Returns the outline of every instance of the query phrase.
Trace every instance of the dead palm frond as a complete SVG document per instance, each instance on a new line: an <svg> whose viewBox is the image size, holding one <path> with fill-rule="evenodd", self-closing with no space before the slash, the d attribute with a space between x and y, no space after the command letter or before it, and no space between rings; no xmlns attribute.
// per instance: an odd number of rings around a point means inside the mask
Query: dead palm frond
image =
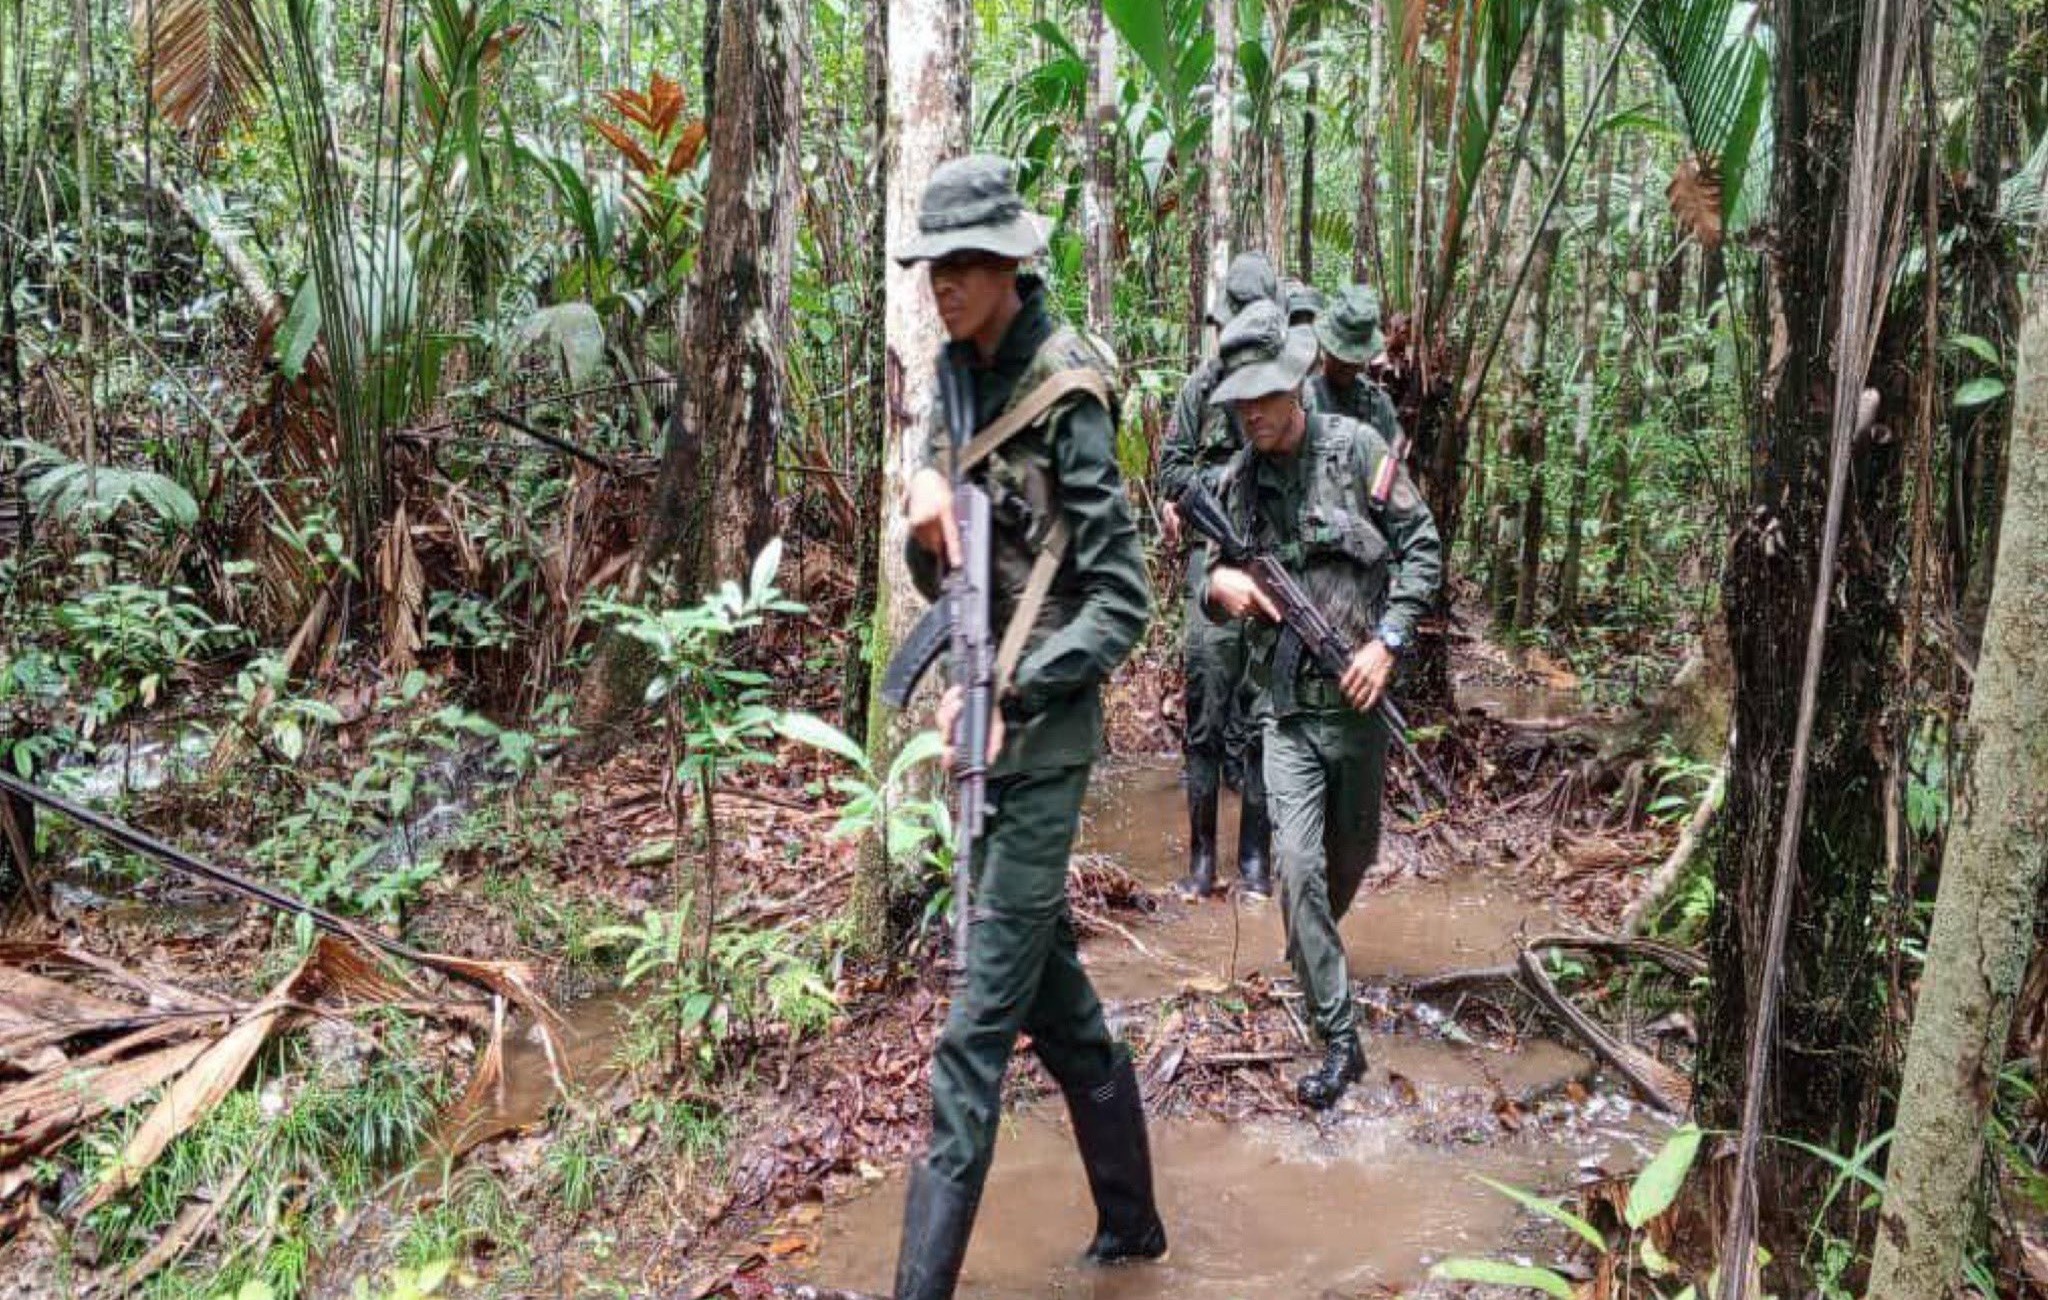
<svg viewBox="0 0 2048 1300"><path fill-rule="evenodd" d="M208 156L228 130L248 117L265 79L265 39L257 0L134 0L131 12L134 46L147 74L153 103L164 120L184 134L199 157Z"/></svg>

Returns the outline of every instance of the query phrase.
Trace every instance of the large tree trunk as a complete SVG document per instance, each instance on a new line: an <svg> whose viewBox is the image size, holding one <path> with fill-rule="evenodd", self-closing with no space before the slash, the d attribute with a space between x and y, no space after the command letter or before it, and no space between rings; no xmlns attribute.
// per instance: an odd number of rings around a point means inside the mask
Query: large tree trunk
<svg viewBox="0 0 2048 1300"><path fill-rule="evenodd" d="M2048 867L2048 677L2038 648L2048 641L2048 280L2036 275L2020 343L2010 465L1984 642L1975 679L1956 801L1905 1066L1868 1300L1923 1300L1948 1293L1973 1224L1986 1123L1997 1086L2015 1000L2030 957L2038 894Z"/></svg>
<svg viewBox="0 0 2048 1300"><path fill-rule="evenodd" d="M665 575L669 598L685 599L722 577L740 576L774 531L773 486L776 447L785 416L785 357L798 196L799 96L804 10L799 0L724 0L710 133L710 177L678 399L672 412L645 535L625 585L630 598L640 598ZM587 730L610 731L642 702L652 663L625 638L613 635L601 647L585 689L581 721Z"/></svg>
<svg viewBox="0 0 2048 1300"><path fill-rule="evenodd" d="M1863 10L1861 0L1777 0L1770 8L1778 49L1771 218L1756 337L1773 341L1751 437L1749 515L1731 545L1723 592L1736 680L1735 731L1710 941L1713 978L1700 1066L1699 1112L1705 1127L1733 1130L1741 1118L1746 1054L1757 1027L1772 886L1796 730L1806 640L1824 532L1840 297L1846 275L1872 276L1869 266L1844 269L1841 259ZM1775 1069L1761 1131L1833 1150L1848 1150L1884 1075L1874 1052L1882 1000L1867 925L1882 867L1884 764L1869 738L1880 733L1899 620L1889 567L1898 528L1899 457L1894 446L1866 439L1853 465L1843 538L1819 680L1806 806L1795 840L1800 885L1793 898L1777 1022ZM1781 1259L1795 1258L1828 1173L1775 1141L1763 1147L1761 1240Z"/></svg>
<svg viewBox="0 0 2048 1300"><path fill-rule="evenodd" d="M899 247L915 234L921 196L930 174L942 162L967 150L970 139L971 82L968 71L973 12L970 0L887 0L887 116L881 138L886 195L886 248ZM884 287L886 459L882 500L881 575L871 633L873 662L884 663L921 614L904 559L907 528L900 506L909 477L919 465L919 444L935 398L934 362L944 337L929 295L922 268L902 268L892 260L886 262ZM851 906L856 946L872 952L888 938L892 865L873 836L864 848ZM901 738L878 694L871 702L870 741L883 771Z"/></svg>
<svg viewBox="0 0 2048 1300"><path fill-rule="evenodd" d="M1115 226L1117 174L1114 155L1118 106L1118 42L1115 28L1107 21L1102 0L1090 0L1088 53L1092 69L1091 113L1084 127L1083 219L1088 281L1087 320L1089 330L1106 341L1112 338L1113 292L1116 268Z"/></svg>

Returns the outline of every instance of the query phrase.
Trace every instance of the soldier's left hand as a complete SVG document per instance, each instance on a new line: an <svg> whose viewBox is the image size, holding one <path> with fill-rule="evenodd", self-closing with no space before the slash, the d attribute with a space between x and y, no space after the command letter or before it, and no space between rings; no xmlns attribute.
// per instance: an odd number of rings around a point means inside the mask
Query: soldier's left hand
<svg viewBox="0 0 2048 1300"><path fill-rule="evenodd" d="M1395 663L1394 655L1380 640L1374 639L1356 652L1340 680L1340 688L1347 702L1362 714L1374 708L1384 694L1391 679Z"/></svg>
<svg viewBox="0 0 2048 1300"><path fill-rule="evenodd" d="M955 742L955 732L964 707L964 690L958 686L948 686L938 704L936 720L938 729L943 738L942 763L947 772L953 771L957 754ZM989 740L986 758L990 764L995 763L1005 737L1005 721L1001 709L991 709L989 728Z"/></svg>

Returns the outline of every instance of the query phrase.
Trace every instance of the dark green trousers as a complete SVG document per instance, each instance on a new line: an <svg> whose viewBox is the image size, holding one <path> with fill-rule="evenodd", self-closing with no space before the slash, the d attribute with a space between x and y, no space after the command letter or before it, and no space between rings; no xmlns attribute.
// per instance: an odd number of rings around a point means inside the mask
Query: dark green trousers
<svg viewBox="0 0 2048 1300"><path fill-rule="evenodd" d="M1287 926L1287 959L1305 995L1315 1029L1327 1041L1353 1032L1354 1020L1347 957L1336 925L1352 902L1365 873L1377 859L1388 733L1378 716L1362 715L1339 703L1271 719L1265 728L1264 764L1276 859Z"/></svg>
<svg viewBox="0 0 2048 1300"><path fill-rule="evenodd" d="M1256 697L1246 675L1246 641L1242 624L1232 621L1219 623L1209 620L1190 589L1185 605L1184 679L1184 750L1190 788L1200 793L1217 787L1226 777L1242 791L1252 784L1244 779L1247 774L1254 776L1259 765L1259 730L1250 716Z"/></svg>
<svg viewBox="0 0 2048 1300"><path fill-rule="evenodd" d="M998 1127L1003 1077L1020 1031L1030 1033L1034 1051L1057 1082L1069 1090L1096 1086L1110 1077L1119 1059L1096 994L1078 957L1078 937L1066 900L1066 869L1091 768L1083 766L1008 777L991 790L992 806L976 862L966 987L953 1003L932 1063L933 1128L927 1159L932 1172L977 1190L987 1175Z"/></svg>

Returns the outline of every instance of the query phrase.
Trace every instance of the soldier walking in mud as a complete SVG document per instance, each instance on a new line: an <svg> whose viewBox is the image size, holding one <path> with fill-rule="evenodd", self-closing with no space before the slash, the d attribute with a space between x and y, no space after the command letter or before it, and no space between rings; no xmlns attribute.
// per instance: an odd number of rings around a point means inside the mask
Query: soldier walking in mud
<svg viewBox="0 0 2048 1300"><path fill-rule="evenodd" d="M1021 203L1011 163L973 155L936 168L922 199L918 237L894 254L901 265L923 264L955 356L965 355L978 442L995 444L970 472L992 499L992 626L1028 628L1012 673L997 667L1000 714L991 728L988 819L975 854L967 967L932 1062L932 1140L911 1178L895 1281L895 1300L944 1300L955 1289L994 1150L1004 1074L1020 1031L1063 1091L1099 1218L1084 1258L1102 1264L1160 1258L1167 1240L1156 1208L1142 1098L1127 1049L1109 1035L1099 1000L1080 961L1066 893L1067 864L1102 727L1101 684L1136 643L1149 619L1149 595L1140 543L1114 457L1114 382L1098 352L1053 314L1043 284L1019 266L1044 250L1043 224ZM938 595L942 569L962 557L949 478L938 470L941 436L906 492L911 573L928 600ZM1042 589L1029 576L1056 536L1064 539ZM960 705L956 689L940 708L941 733L951 736Z"/></svg>
<svg viewBox="0 0 2048 1300"><path fill-rule="evenodd" d="M1384 713L1375 711L1441 580L1441 543L1429 511L1397 463L1384 504L1375 500L1371 486L1393 453L1379 432L1350 416L1305 410L1300 392L1319 351L1314 332L1288 326L1279 307L1262 304L1243 311L1225 330L1220 344L1221 380L1208 401L1235 411L1248 440L1219 476L1223 507L1256 549L1274 554L1326 617L1358 647L1341 677L1326 673L1290 628L1275 628L1280 609L1247 571L1213 562L1203 565L1197 595L1217 617L1249 620L1251 676L1262 688L1263 758L1288 939L1287 954L1326 1052L1320 1066L1297 1081L1297 1097L1310 1109L1330 1108L1366 1069L1354 1019L1348 963L1337 926L1378 852L1388 730Z"/></svg>
<svg viewBox="0 0 2048 1300"><path fill-rule="evenodd" d="M1245 681L1244 640L1241 628L1212 621L1193 598L1199 556L1190 556L1184 626L1184 756L1190 830L1189 873L1179 886L1184 895L1197 898L1211 894L1216 887L1218 815L1221 788L1227 781L1241 792L1237 868L1244 893L1257 900L1270 896L1269 823L1258 749L1258 730L1249 717L1250 693ZM1159 460L1157 488L1160 499L1173 503L1195 475L1213 475L1244 444L1235 413L1211 406L1208 400L1222 374L1213 357L1192 372L1179 395ZM1263 253L1242 253L1230 263L1208 320L1220 329L1252 303L1273 301L1280 288L1272 266ZM1170 504L1163 510L1169 546L1179 542L1178 511Z"/></svg>

